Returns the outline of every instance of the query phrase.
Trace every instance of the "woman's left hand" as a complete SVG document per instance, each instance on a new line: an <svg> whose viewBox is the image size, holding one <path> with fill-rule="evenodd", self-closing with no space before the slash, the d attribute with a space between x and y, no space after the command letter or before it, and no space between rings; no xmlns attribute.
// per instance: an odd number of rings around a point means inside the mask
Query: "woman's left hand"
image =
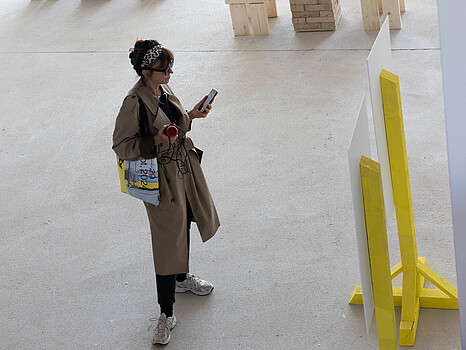
<svg viewBox="0 0 466 350"><path fill-rule="evenodd" d="M210 111L212 107L212 106L213 105L209 104L205 107L203 112L200 111L199 108L205 100L207 98L207 94L203 99L196 104L192 110L188 112L188 115L191 120L198 118L205 118Z"/></svg>

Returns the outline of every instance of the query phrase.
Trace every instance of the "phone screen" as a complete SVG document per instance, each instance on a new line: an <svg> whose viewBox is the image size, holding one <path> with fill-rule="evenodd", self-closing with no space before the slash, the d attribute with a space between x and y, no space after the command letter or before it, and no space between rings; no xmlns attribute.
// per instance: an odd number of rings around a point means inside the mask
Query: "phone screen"
<svg viewBox="0 0 466 350"><path fill-rule="evenodd" d="M214 99L218 92L214 89L212 89L208 95L206 99L200 107L199 110L202 112L204 112L205 107L209 104L210 104L213 99Z"/></svg>

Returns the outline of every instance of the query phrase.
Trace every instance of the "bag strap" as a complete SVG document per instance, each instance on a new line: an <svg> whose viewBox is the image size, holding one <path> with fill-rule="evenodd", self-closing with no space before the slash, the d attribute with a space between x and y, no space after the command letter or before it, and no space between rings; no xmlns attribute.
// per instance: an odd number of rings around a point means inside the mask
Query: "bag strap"
<svg viewBox="0 0 466 350"><path fill-rule="evenodd" d="M140 119L139 120L139 124L141 132L141 136L144 137L144 136L148 136L148 118L146 108L142 100L138 96L139 104L139 115Z"/></svg>

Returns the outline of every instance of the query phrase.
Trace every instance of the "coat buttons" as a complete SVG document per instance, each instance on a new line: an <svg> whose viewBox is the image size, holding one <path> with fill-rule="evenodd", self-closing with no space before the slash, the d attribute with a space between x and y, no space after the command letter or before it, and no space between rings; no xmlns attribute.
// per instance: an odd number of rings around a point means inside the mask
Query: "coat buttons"
<svg viewBox="0 0 466 350"><path fill-rule="evenodd" d="M167 184L170 184L170 179L166 179Z"/></svg>
<svg viewBox="0 0 466 350"><path fill-rule="evenodd" d="M175 198L172 198L171 201L171 203L174 203L175 202Z"/></svg>

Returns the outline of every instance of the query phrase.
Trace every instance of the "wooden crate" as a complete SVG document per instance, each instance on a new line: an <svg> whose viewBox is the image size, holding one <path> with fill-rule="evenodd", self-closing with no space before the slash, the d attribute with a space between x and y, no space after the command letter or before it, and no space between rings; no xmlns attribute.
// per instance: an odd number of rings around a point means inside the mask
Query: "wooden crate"
<svg viewBox="0 0 466 350"><path fill-rule="evenodd" d="M292 15L292 19L294 30L298 32L303 31L328 31L335 30L339 21L341 14L341 6L339 0L290 0L290 4Z"/></svg>

